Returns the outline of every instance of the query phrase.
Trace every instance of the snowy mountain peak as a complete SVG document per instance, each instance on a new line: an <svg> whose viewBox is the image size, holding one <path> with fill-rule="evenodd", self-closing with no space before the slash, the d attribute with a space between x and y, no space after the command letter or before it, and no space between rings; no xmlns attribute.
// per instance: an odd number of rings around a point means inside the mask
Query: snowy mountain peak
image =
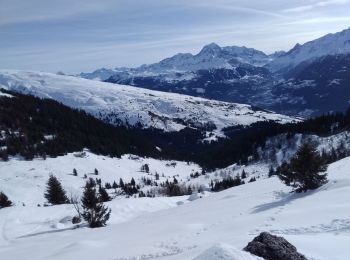
<svg viewBox="0 0 350 260"><path fill-rule="evenodd" d="M80 77L88 79L99 80L103 81L103 80L107 79L116 73L116 70L110 69L102 68L97 70L96 70L91 73L80 73Z"/></svg>
<svg viewBox="0 0 350 260"><path fill-rule="evenodd" d="M332 34L328 34L318 39L308 42L304 44L297 44L289 51L285 54L278 57L267 66L274 71L280 70L282 68L290 68L294 67L300 63L306 61L311 61L315 59L323 56L330 55L345 54L350 53L350 27L340 32Z"/></svg>
<svg viewBox="0 0 350 260"><path fill-rule="evenodd" d="M198 55L200 56L207 55L217 56L221 53L222 49L220 46L215 43L211 43L209 44L204 46L201 51L200 51Z"/></svg>

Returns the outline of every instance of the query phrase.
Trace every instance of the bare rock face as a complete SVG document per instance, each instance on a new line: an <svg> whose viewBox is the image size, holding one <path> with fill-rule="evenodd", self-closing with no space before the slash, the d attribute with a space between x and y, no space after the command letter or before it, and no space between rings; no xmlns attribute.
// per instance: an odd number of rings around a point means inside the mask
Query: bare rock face
<svg viewBox="0 0 350 260"><path fill-rule="evenodd" d="M255 237L244 249L246 251L250 253L263 258L266 260L308 260L305 256L297 252L296 247L291 244L285 239L282 237L275 236L270 234L266 232L262 232L259 236Z"/></svg>

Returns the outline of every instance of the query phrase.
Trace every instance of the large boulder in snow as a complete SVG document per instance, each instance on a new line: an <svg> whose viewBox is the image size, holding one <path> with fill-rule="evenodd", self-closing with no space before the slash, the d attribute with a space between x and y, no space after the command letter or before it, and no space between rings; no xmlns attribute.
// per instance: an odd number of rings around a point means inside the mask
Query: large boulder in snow
<svg viewBox="0 0 350 260"><path fill-rule="evenodd" d="M275 236L270 234L266 232L262 232L259 236L255 237L244 249L246 251L250 253L263 258L266 260L308 260L305 256L297 252L296 247L291 244L285 239L282 237Z"/></svg>

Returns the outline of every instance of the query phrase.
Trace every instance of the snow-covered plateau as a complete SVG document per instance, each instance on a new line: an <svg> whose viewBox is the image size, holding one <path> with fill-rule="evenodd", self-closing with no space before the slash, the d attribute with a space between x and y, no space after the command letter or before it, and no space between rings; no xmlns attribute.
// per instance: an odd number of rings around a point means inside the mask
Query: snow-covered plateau
<svg viewBox="0 0 350 260"><path fill-rule="evenodd" d="M267 231L284 237L298 248L308 259L321 260L349 260L348 246L350 242L349 194L350 190L350 157L346 158L330 165L327 170L329 182L317 190L300 194L290 193L291 189L280 182L277 177L267 178L258 178L256 182L249 183L217 193L206 192L190 202L186 196L181 197L131 198L118 197L105 204L112 209L111 218L106 227L94 229L72 225L70 219L76 214L72 205L64 205L43 207L45 184L50 174L57 176L68 193L81 192L84 183L83 174L90 175L96 167L103 182L117 180L121 177L127 180L133 176L137 182L147 173L140 173L140 167L145 163L149 164L151 175L158 171L164 180L176 175L178 179L186 179L192 172L201 170L197 165L178 162L162 161L126 155L120 159L98 156L87 152L83 154L76 153L44 160L22 161L14 158L0 164L0 186L16 206L0 209L0 259L52 259L56 260L97 259L162 259L231 260L260 259L242 251L248 242L262 231ZM255 174L266 174L267 169L256 164ZM78 176L72 176L72 168L77 168ZM210 176L217 173L206 173Z"/></svg>
<svg viewBox="0 0 350 260"><path fill-rule="evenodd" d="M160 92L123 85L118 85L74 77L41 72L2 70L0 74L0 88L40 97L53 99L70 107L82 109L100 119L113 124L141 125L146 128L150 127L167 131L177 131L187 127L210 129L220 136L222 128L238 125L248 125L258 121L272 120L277 122L284 123L299 120L294 118L271 112L260 110L248 105L216 101L177 94Z"/></svg>

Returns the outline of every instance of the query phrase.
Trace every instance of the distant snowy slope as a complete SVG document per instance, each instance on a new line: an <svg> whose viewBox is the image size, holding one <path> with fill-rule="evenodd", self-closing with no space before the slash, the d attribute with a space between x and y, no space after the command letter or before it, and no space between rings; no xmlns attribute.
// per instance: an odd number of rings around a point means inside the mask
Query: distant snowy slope
<svg viewBox="0 0 350 260"><path fill-rule="evenodd" d="M48 73L6 70L0 72L0 87L10 90L56 100L70 107L83 109L94 116L112 124L122 123L132 125L140 124L146 128L152 127L169 131L179 131L187 126L197 128L207 129L218 133L225 127L239 125L248 125L258 121L271 120L282 123L291 122L294 118L274 113L255 109L248 105L221 102L177 94L159 92L123 85L119 85Z"/></svg>
<svg viewBox="0 0 350 260"><path fill-rule="evenodd" d="M268 67L275 71L284 68L289 67L293 67L304 61L305 61L324 56L329 55L345 54L350 53L350 28L349 28L340 32L332 34L328 34L320 38L306 43L302 45L298 44L292 49L288 52L276 58L270 63L269 62Z"/></svg>

